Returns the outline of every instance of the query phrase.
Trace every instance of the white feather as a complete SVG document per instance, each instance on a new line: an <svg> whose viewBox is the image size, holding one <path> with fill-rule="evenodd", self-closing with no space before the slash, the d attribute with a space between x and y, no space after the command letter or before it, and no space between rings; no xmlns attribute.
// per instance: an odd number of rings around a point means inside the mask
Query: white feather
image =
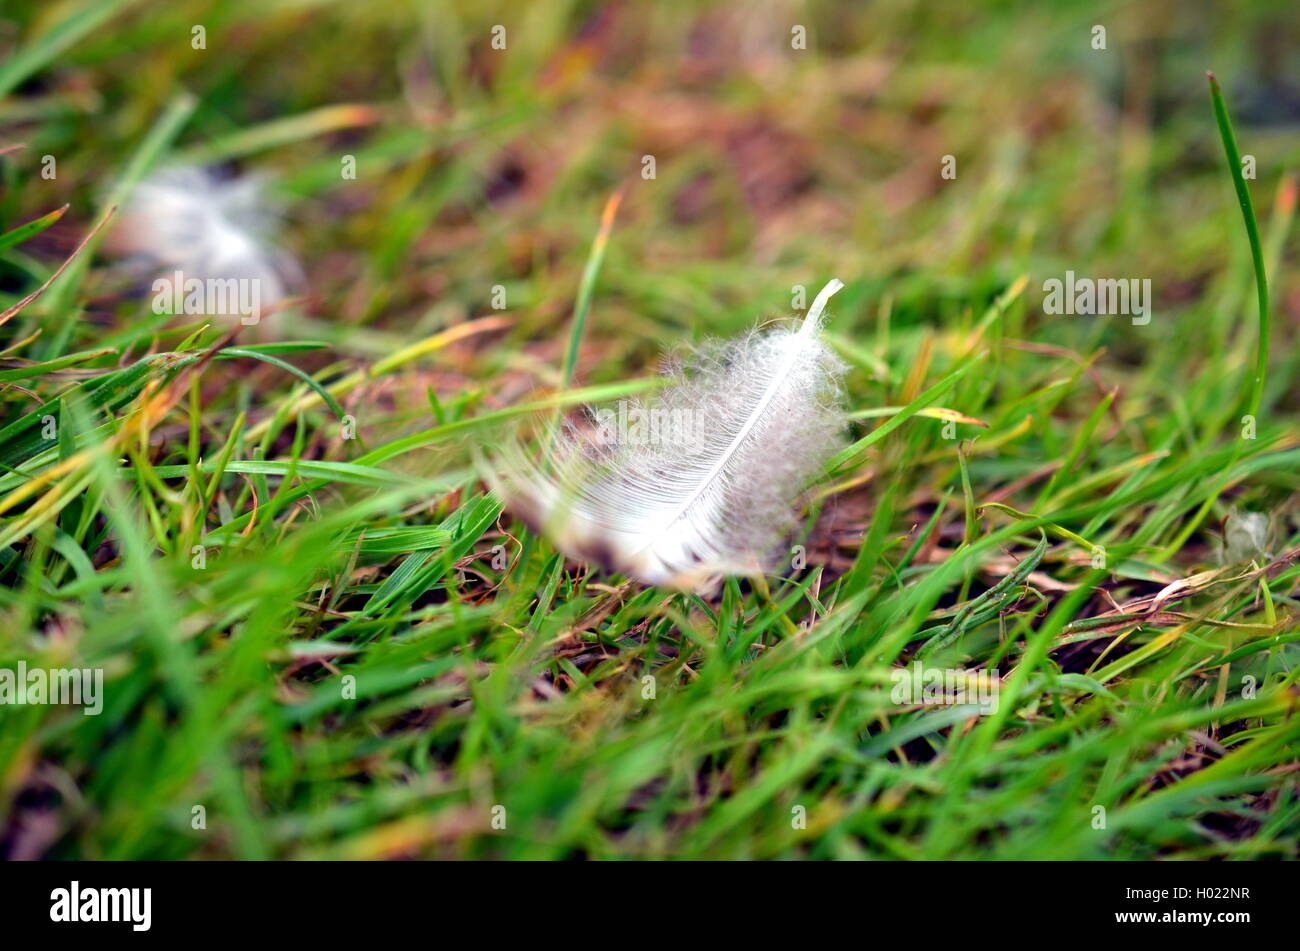
<svg viewBox="0 0 1300 951"><path fill-rule="evenodd" d="M242 279L258 281L261 303L270 305L286 296L289 284L300 280L300 272L293 259L270 243L277 221L276 209L266 196L263 181L253 176L223 179L212 172L192 166L173 166L162 169L139 184L123 209L108 243L111 250L140 259L152 268L181 270L187 278L212 279Z"/></svg>
<svg viewBox="0 0 1300 951"><path fill-rule="evenodd" d="M719 575L755 574L774 562L773 556L794 525L793 503L841 442L845 422L839 407L841 364L819 339L824 305L843 283L833 279L819 292L801 326L754 331L739 340L702 346L649 404L634 404L625 418L686 421L687 427L669 427L668 438L610 439L608 411L600 433L567 430L554 439L548 459L540 466L529 464L517 451L507 451L494 483L512 510L543 531L569 556L593 561L647 583L686 590L707 589Z"/></svg>

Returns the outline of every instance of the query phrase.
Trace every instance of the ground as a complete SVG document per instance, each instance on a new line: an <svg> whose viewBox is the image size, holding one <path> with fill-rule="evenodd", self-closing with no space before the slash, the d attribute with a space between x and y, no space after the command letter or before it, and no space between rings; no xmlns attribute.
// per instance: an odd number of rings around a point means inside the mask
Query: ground
<svg viewBox="0 0 1300 951"><path fill-rule="evenodd" d="M1295 13L1283 4L799 4L103 2L8 3L0 48L0 666L102 670L104 708L0 704L0 853L9 858L1293 858L1300 824L1297 778L1300 574L1300 291L1292 279L1300 112ZM830 306L826 335L846 365L847 449L798 502L802 529L778 569L698 597L648 587L559 556L489 494L473 456L556 410L611 404L652 382L665 352L796 313L833 276L847 283ZM182 162L262 177L284 220L273 241L300 269L290 302L248 327L231 318L155 313L148 284L111 252L124 200L155 169ZM918 670L995 672L997 704L986 711L896 692ZM1096 316L1056 312L1051 281L1135 280L1148 308ZM1214 69L1240 156L1230 161L1205 72ZM69 204L52 224L11 232Z"/></svg>

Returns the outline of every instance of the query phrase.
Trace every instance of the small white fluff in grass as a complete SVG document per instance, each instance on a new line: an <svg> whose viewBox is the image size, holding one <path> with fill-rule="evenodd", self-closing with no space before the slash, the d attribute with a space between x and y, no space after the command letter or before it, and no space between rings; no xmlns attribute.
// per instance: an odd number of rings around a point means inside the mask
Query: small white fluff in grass
<svg viewBox="0 0 1300 951"><path fill-rule="evenodd" d="M1240 512L1234 509L1227 516L1223 539L1216 539L1215 548L1218 562L1225 565L1257 560L1265 562L1272 560L1276 533L1266 514L1255 512Z"/></svg>
<svg viewBox="0 0 1300 951"><path fill-rule="evenodd" d="M570 428L554 435L543 463L534 465L515 447L507 446L492 468L492 483L512 511L551 539L562 552L648 583L690 592L710 589L722 575L753 575L775 565L796 523L794 503L842 443L845 421L840 405L843 364L824 346L819 333L826 302L843 284L833 279L819 292L801 325L755 330L734 341L707 343L670 372L670 380L653 399L616 418L674 420L666 438L610 439Z"/></svg>
<svg viewBox="0 0 1300 951"><path fill-rule="evenodd" d="M278 210L265 193L264 181L254 176L224 178L212 171L192 166L174 166L162 169L137 185L113 226L108 241L109 251L134 258L142 267L160 272L166 277L179 270L186 279L213 280L248 280L258 282L261 305L266 308L289 295L291 286L302 280L296 262L272 242L278 222Z"/></svg>

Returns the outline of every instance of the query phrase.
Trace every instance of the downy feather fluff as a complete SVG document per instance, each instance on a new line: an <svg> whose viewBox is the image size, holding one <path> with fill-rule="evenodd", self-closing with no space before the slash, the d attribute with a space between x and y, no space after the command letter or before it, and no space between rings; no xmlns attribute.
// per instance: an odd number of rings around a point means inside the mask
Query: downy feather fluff
<svg viewBox="0 0 1300 951"><path fill-rule="evenodd" d="M794 502L841 443L845 420L839 407L842 364L824 345L819 334L825 303L843 284L833 279L820 291L801 324L754 331L736 340L705 344L669 373L669 381L648 404L638 403L617 419L674 420L667 433L611 433L614 414L604 411L599 429L570 427L553 433L541 466L526 460L517 448L508 448L495 468L494 486L514 513L545 534L564 553L648 583L681 590L707 590L723 575L753 575L774 564L795 523Z"/></svg>
<svg viewBox="0 0 1300 951"><path fill-rule="evenodd" d="M256 176L223 178L211 170L183 165L160 169L136 187L109 236L106 250L136 259L151 270L179 270L188 278L225 280L242 279L257 281L261 303L269 307L285 297L291 285L301 283L301 272L292 257L274 245L270 239L278 224L279 208L267 195L264 180Z"/></svg>

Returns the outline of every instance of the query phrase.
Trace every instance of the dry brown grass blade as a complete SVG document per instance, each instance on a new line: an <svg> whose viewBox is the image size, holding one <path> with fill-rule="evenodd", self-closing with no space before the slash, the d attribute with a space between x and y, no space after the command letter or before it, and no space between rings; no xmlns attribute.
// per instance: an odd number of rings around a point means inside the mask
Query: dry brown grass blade
<svg viewBox="0 0 1300 951"><path fill-rule="evenodd" d="M19 301L0 315L0 325L2 325L42 295L78 256L87 245L105 225L116 210L116 205L108 209L100 220L78 245L71 254L56 270L47 281L29 295Z"/></svg>

